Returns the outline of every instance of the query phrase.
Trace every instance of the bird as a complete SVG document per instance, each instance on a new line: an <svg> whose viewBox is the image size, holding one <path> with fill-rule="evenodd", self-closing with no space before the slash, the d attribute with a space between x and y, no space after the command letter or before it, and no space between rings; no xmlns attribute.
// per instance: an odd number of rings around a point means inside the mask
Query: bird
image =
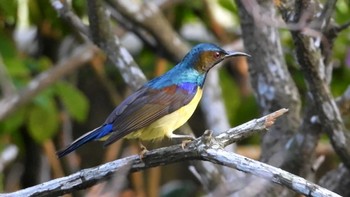
<svg viewBox="0 0 350 197"><path fill-rule="evenodd" d="M233 51L226 51L213 43L200 43L193 47L177 65L167 72L160 76L153 79L146 83L136 91L130 95L115 108L102 125L87 133L78 138L65 148L56 153L59 159L68 154L85 144L91 141L104 141L103 146L105 147L113 143L122 138L131 139L138 139L144 141L159 140L165 137L172 139L193 139L192 135L179 135L172 132L187 122L194 112L201 98L205 81L209 70L222 61L230 57L241 56L251 56L246 53Z"/></svg>

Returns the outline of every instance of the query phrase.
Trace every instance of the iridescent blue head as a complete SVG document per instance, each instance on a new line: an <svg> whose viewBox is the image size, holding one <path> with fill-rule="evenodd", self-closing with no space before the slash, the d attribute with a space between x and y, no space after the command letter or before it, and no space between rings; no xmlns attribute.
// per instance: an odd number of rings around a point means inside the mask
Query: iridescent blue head
<svg viewBox="0 0 350 197"><path fill-rule="evenodd" d="M207 43L203 43L197 45L191 49L181 62L177 64L174 68L169 71L162 76L154 79L149 82L148 85L154 88L160 88L175 84L180 85L184 83L189 83L197 85L202 87L204 83L207 74L210 69L220 62L227 58L235 56L249 56L248 54L240 52L230 52L226 51L219 47L213 44Z"/></svg>

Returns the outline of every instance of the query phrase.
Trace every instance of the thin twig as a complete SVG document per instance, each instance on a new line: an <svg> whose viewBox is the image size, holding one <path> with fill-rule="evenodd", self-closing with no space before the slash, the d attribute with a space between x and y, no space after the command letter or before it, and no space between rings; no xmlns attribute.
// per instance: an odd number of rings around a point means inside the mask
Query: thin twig
<svg viewBox="0 0 350 197"><path fill-rule="evenodd" d="M85 41L88 42L96 41L95 44L97 44L107 55L112 64L119 70L123 77L125 82L130 85L134 89L136 89L142 85L146 80L145 76L133 59L129 52L121 45L118 38L111 33L110 29L110 25L106 15L105 10L100 1L95 2L91 2L94 6L96 2L99 6L96 7L92 6L87 7L91 9L89 12L91 21L90 22L90 26L91 34L87 27L83 23L77 15L68 7L67 2L58 0L52 0L51 2L53 7L62 18L82 35ZM104 22L101 24L98 22Z"/></svg>
<svg viewBox="0 0 350 197"><path fill-rule="evenodd" d="M107 0L108 4L111 4L110 8L115 8L125 18L135 26L142 28L151 35L152 35L157 42L156 46L159 52L169 54L171 59L179 61L186 54L189 49L189 45L181 39L181 38L173 29L162 13L156 5L152 2L145 1L143 2L132 2L134 3L131 8L127 2L128 1L114 0Z"/></svg>
<svg viewBox="0 0 350 197"><path fill-rule="evenodd" d="M52 7L54 8L61 18L63 18L67 23L71 25L73 30L75 30L79 33L80 33L83 38L87 43L88 40L89 42L88 37L91 37L87 26L83 24L83 23L77 15L69 8L68 3L64 0L51 0Z"/></svg>
<svg viewBox="0 0 350 197"><path fill-rule="evenodd" d="M228 131L222 133L217 136L216 139L220 141L220 144L222 144L226 146L235 142L241 139L243 139L255 133L263 131L267 131L274 123L277 118L288 112L288 111L289 110L284 108L277 111L267 115L261 118L252 120L246 123L228 130Z"/></svg>
<svg viewBox="0 0 350 197"><path fill-rule="evenodd" d="M91 33L93 41L105 52L108 58L114 66L116 66L120 72L124 80L131 88L135 90L146 82L146 78L144 74L125 47L121 46L119 39L112 33L109 20L106 15L106 11L102 1L100 0L88 0L88 11L90 26Z"/></svg>

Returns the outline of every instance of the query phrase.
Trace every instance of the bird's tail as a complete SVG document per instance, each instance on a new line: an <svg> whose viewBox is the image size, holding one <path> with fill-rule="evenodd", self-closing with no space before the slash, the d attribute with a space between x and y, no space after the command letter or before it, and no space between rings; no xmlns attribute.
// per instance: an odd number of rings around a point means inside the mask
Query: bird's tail
<svg viewBox="0 0 350 197"><path fill-rule="evenodd" d="M101 126L85 134L77 139L64 149L56 152L57 157L60 158L70 153L86 143L92 141L100 139L104 137L109 134L112 130L112 124L108 124Z"/></svg>

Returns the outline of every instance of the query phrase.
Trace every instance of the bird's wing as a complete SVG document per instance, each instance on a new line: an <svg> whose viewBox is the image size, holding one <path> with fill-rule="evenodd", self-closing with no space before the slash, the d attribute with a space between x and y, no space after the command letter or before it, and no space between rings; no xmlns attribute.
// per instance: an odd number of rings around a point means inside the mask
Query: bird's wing
<svg viewBox="0 0 350 197"><path fill-rule="evenodd" d="M113 124L113 131L109 138L105 141L104 146L106 146L116 141L132 132L147 126L164 116L169 114L173 112L187 104L192 100L197 91L197 87L194 83L192 91L185 90L181 88L176 85L169 86L165 88L159 89L152 89L147 87L143 87L133 94L131 95L116 108L107 119L105 124Z"/></svg>

